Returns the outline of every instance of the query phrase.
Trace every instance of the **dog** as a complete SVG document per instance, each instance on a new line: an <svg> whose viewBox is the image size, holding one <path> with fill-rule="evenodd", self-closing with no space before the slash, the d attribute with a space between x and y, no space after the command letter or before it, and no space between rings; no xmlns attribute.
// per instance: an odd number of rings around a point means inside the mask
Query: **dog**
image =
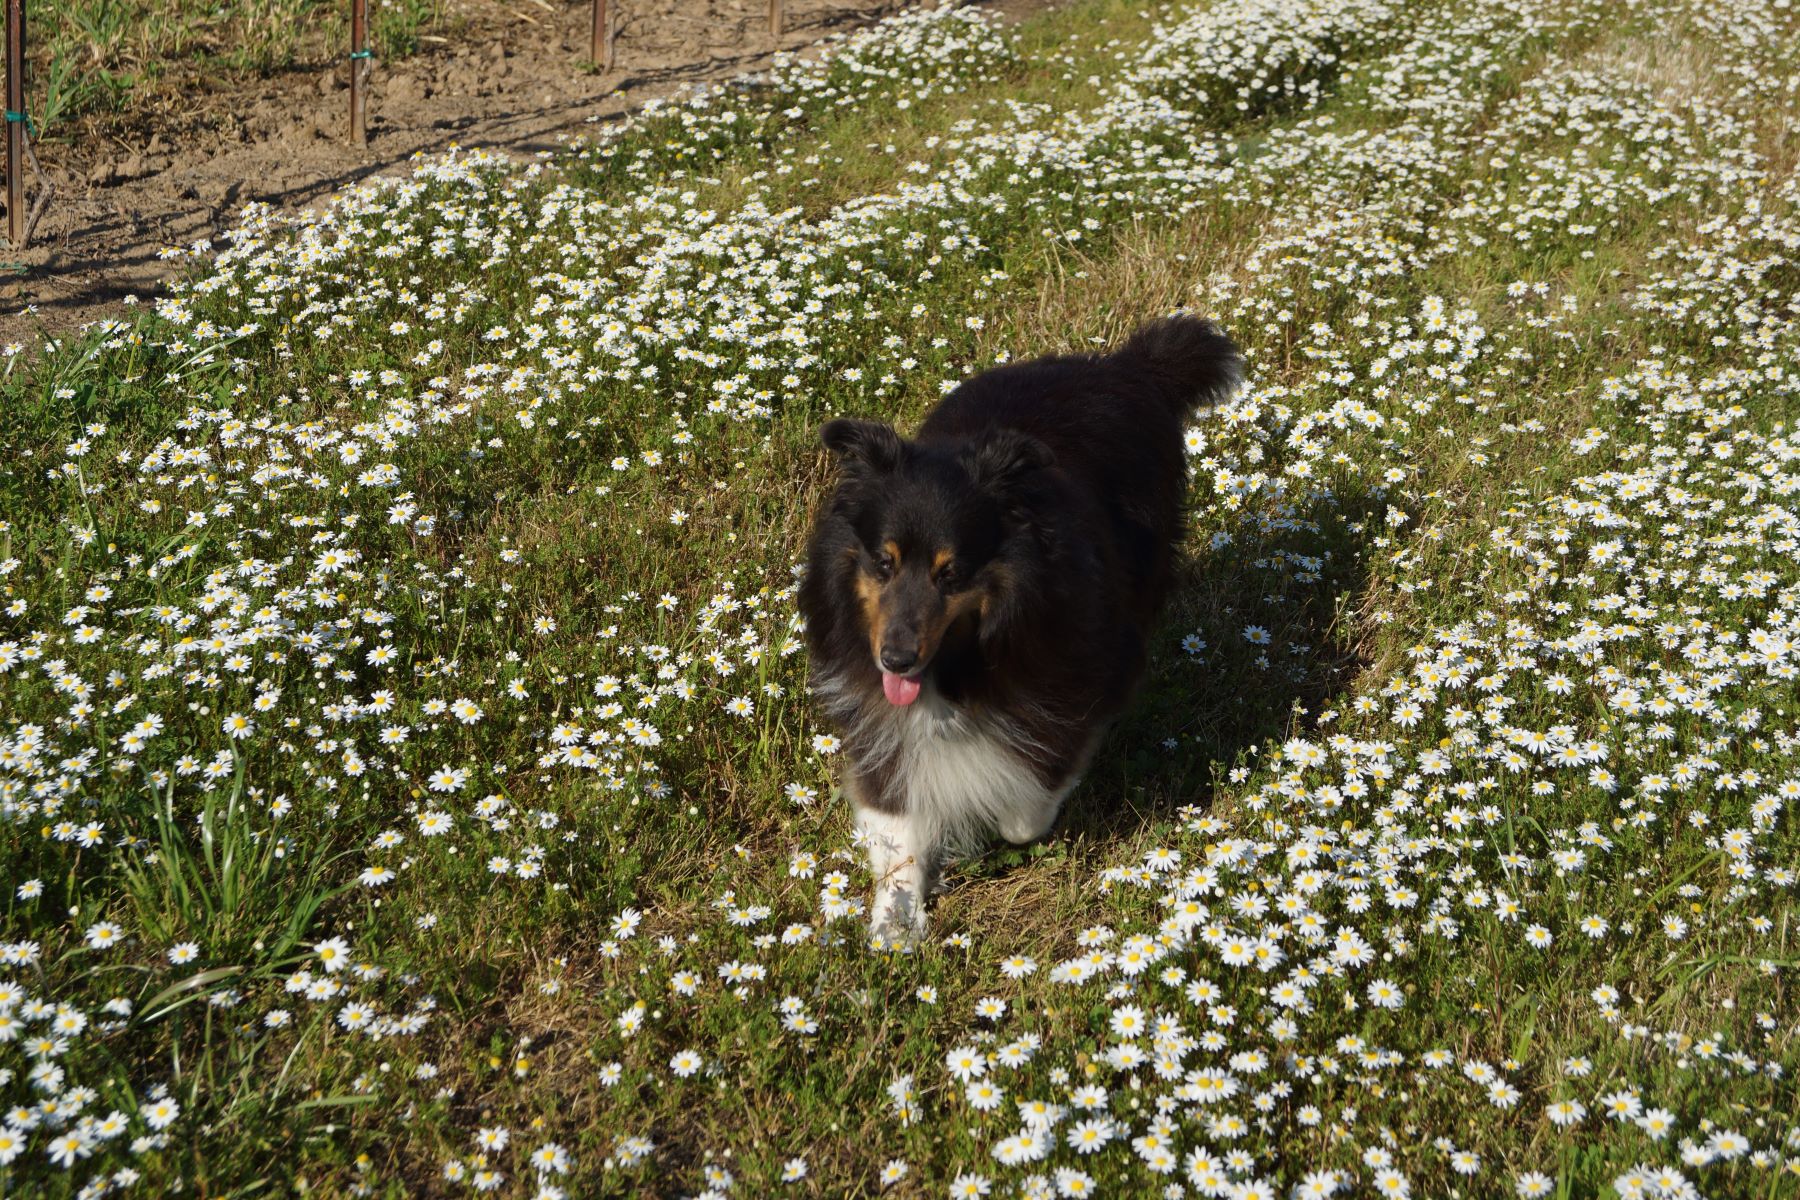
<svg viewBox="0 0 1800 1200"><path fill-rule="evenodd" d="M874 933L916 940L925 930L925 902L948 856L975 851L994 833L1018 845L1047 834L1110 723L1125 708L1145 670L1148 637L1170 581L1186 488L1185 425L1198 407L1227 395L1242 378L1242 358L1233 342L1211 321L1175 315L1148 323L1110 353L1046 358L989 369L961 383L930 413L911 441L879 421L839 418L822 425L821 440L839 461L841 479L816 518L799 595L814 695L840 732L848 764L843 782L877 884L869 916Z"/></svg>

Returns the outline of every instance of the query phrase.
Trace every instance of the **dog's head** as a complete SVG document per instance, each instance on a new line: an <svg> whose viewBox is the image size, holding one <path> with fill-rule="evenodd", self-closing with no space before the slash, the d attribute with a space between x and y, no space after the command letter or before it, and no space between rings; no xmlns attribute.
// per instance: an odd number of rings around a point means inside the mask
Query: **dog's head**
<svg viewBox="0 0 1800 1200"><path fill-rule="evenodd" d="M842 418L827 423L820 432L825 445L839 456L845 476L828 518L841 524L835 567L847 583L889 702L905 705L917 698L923 677L948 642L990 632L1005 607L1013 572L1004 550L1027 516L1032 488L1052 459L1049 450L1038 439L1003 429L952 449L904 441L885 423Z"/></svg>

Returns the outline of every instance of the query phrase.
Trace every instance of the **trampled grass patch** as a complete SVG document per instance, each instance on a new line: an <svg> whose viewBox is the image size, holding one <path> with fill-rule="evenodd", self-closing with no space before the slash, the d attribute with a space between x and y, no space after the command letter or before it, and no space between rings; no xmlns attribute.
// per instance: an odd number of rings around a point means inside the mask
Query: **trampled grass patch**
<svg viewBox="0 0 1800 1200"><path fill-rule="evenodd" d="M968 11L905 15L764 79L656 109L591 143L530 164L460 153L296 219L259 210L151 316L7 359L0 543L0 798L10 885L0 956L0 1187L55 1195L135 1192L569 1195L1780 1196L1800 1185L1795 1060L1796 448L1800 187L1782 117L1798 43L1786 6L1257 1L1236 6L1077 4L1007 31ZM869 881L832 782L836 741L810 710L793 588L809 512L829 480L814 429L836 412L915 422L957 377L1001 359L1106 345L1142 318L1184 305L1218 318L1247 349L1248 387L1191 429L1192 527L1150 678L1052 839L958 865L923 946L871 944L862 921Z"/></svg>

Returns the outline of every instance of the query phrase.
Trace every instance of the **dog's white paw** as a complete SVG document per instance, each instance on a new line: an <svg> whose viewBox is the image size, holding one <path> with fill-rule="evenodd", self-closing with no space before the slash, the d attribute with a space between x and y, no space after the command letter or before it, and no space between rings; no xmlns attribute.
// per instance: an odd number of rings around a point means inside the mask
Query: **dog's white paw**
<svg viewBox="0 0 1800 1200"><path fill-rule="evenodd" d="M856 814L860 840L867 852L875 887L870 913L871 932L893 941L917 941L924 933L926 923L924 907L936 875L936 850L925 830L905 814L891 814L861 807Z"/></svg>
<svg viewBox="0 0 1800 1200"><path fill-rule="evenodd" d="M922 939L926 928L924 898L919 888L908 881L878 884L870 917L871 932L891 941L913 943Z"/></svg>

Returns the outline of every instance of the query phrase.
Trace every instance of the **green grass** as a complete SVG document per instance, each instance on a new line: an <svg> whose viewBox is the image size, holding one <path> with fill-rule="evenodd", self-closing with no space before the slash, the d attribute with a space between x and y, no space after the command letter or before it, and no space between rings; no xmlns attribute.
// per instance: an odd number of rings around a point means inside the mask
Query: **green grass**
<svg viewBox="0 0 1800 1200"><path fill-rule="evenodd" d="M1032 1172L1083 1171L1110 1196L1163 1187L1131 1137L1252 1159L1227 1173L1287 1193L1320 1170L1369 1195L1398 1167L1414 1195L1626 1195L1635 1168L1678 1168L1710 1195L1781 1195L1794 1184L1793 758L1800 741L1791 671L1772 639L1794 636L1795 185L1770 80L1794 69L1789 17L1725 26L1704 8L1456 3L1407 10L1225 9L1171 33L1198 9L1086 2L1033 18L1006 40L939 17L878 34L835 63L658 115L542 167L436 166L406 189L360 192L298 230L261 218L157 317L12 360L4 381L3 676L8 876L40 887L8 898L6 944L37 943L16 985L92 1018L55 1060L131 1128L70 1171L51 1165L43 1127L0 1184L70 1195L102 1164L215 1192L460 1193L486 1168L529 1196L545 1142L570 1154L569 1195L693 1194L732 1175L736 1194L874 1195L890 1159L909 1168L887 1194L938 1196L968 1171L1012 1195ZM1190 536L1149 679L1051 840L959 863L923 946L869 948L854 910L868 886L806 693L791 589L810 514L832 481L815 426L840 411L915 423L951 381L1002 357L1090 349L1179 304L1214 314L1246 348L1253 388L1198 426ZM1029 1099L1068 1105L1089 1082L1129 1133L1091 1157L1063 1145L1030 1169L996 1161ZM1229 1072L1237 1100L1204 1106L1147 1066L1117 1065L1124 1005L1180 1021L1182 1069ZM1034 1037L1028 1063L989 1065L1008 1101L984 1113L946 1069L946 1052ZM1212 940L1168 926L1181 873L1206 867ZM1098 944L1155 961L1076 985L1051 978ZM1669 1138L1599 1113L1624 1088L1674 1122ZM35 1098L23 1039L0 1044L7 1105ZM134 1149L162 1084L183 1110L167 1144ZM1607 756L1562 769L1520 745L1530 733ZM1287 955L1270 974L1231 964L1237 934ZM1160 119L1106 89L1133 80L1183 113ZM336 937L359 967L329 973L315 946ZM1342 929L1367 941L1369 966L1332 957ZM572 725L596 759L576 768L556 748ZM1565 1128L1545 1108L1568 1098L1588 1112ZM1179 871L1137 869L1154 850L1181 854ZM123 741L151 713L164 724L141 748Z"/></svg>

